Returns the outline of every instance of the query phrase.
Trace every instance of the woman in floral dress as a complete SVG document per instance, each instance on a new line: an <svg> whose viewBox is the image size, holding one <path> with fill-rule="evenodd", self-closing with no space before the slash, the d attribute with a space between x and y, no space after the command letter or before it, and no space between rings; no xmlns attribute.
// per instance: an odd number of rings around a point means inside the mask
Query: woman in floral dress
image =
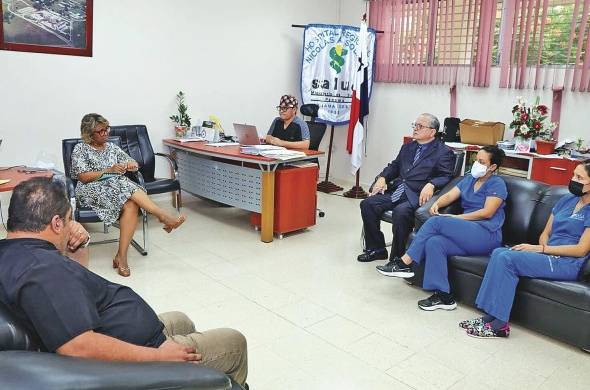
<svg viewBox="0 0 590 390"><path fill-rule="evenodd" d="M99 114L88 114L83 117L81 124L81 136L84 142L77 144L72 153L71 177L78 180L76 188L76 196L81 205L92 208L104 223L111 224L119 220L120 229L119 246L117 253L113 260L113 268L117 268L119 275L126 277L131 275L127 260L127 252L137 224L139 207L154 215L164 225L163 229L169 232L181 225L187 219L182 215L176 218L167 213L150 200L144 188L130 180L124 175L127 171L138 171L138 164L117 146L112 143L107 142L109 133L109 122Z"/></svg>

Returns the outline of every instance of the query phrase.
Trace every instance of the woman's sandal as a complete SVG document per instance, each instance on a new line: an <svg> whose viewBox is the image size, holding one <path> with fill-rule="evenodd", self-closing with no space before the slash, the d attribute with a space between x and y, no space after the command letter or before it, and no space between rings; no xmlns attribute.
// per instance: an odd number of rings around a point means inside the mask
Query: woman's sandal
<svg viewBox="0 0 590 390"><path fill-rule="evenodd" d="M171 231L177 228L183 223L185 222L186 218L186 216L182 215L178 217L178 218L174 223L170 224L165 224L163 228L166 232L171 233Z"/></svg>
<svg viewBox="0 0 590 390"><path fill-rule="evenodd" d="M114 260L113 258L113 267L115 270L116 268L119 275L125 277L129 277L130 275L130 268L127 266L120 266L116 257Z"/></svg>

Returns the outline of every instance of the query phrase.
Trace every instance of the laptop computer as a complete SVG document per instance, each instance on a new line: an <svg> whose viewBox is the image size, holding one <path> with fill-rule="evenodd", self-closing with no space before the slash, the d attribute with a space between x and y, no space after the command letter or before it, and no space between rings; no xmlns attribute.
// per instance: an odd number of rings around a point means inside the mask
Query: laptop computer
<svg viewBox="0 0 590 390"><path fill-rule="evenodd" d="M239 144L248 146L251 145L259 145L261 144L259 136L256 127L252 125L241 124L233 123L235 133L238 139Z"/></svg>

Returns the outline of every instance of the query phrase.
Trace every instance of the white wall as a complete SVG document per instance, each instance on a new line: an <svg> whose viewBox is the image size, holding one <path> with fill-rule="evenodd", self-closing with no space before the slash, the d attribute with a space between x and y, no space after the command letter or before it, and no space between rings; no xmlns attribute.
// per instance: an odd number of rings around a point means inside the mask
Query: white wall
<svg viewBox="0 0 590 390"><path fill-rule="evenodd" d="M60 138L78 136L81 116L89 112L100 112L114 124L143 123L147 125L156 149L163 149L158 140L173 134L169 116L175 112L174 97L180 89L186 93L191 116L202 119L211 114L219 115L225 128L231 129L234 121L253 123L265 130L276 113L275 108L282 93L298 94L301 51L302 29L291 28L291 24L304 24L310 22L338 22L339 0L314 1L266 0L246 1L236 0L212 1L177 0L164 2L152 0L103 0L94 2L94 54L93 58L0 51L0 135L5 140L0 150L0 165L20 163L33 164L42 150L61 168Z"/></svg>

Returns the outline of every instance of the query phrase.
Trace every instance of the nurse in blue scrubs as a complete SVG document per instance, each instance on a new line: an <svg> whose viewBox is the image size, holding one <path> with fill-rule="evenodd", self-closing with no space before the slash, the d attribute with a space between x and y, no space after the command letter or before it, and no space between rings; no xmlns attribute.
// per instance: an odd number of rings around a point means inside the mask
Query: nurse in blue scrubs
<svg viewBox="0 0 590 390"><path fill-rule="evenodd" d="M419 308L429 311L438 309L453 310L457 305L450 291L448 276L447 260L449 256L460 255L488 255L502 243L502 227L505 218L504 207L507 191L505 183L501 177L495 175L504 158L504 152L496 146L485 146L478 152L470 174L465 176L459 183L435 202L429 212L434 215L420 229L407 251L401 258L395 258L385 265L376 267L379 273L388 276L407 278L415 276L410 264L419 263L425 261L423 288L434 292L432 296L418 302ZM450 204L460 199L464 211L461 215L440 214L438 210Z"/></svg>
<svg viewBox="0 0 590 390"><path fill-rule="evenodd" d="M520 244L510 248L498 248L493 252L476 300L476 305L486 313L483 317L464 321L459 324L471 336L482 338L508 337L510 330L508 323L516 289L520 276L567 281L577 280L584 265L590 256L590 159L576 167L569 185L570 194L563 197L556 203L540 237L538 245Z"/></svg>

